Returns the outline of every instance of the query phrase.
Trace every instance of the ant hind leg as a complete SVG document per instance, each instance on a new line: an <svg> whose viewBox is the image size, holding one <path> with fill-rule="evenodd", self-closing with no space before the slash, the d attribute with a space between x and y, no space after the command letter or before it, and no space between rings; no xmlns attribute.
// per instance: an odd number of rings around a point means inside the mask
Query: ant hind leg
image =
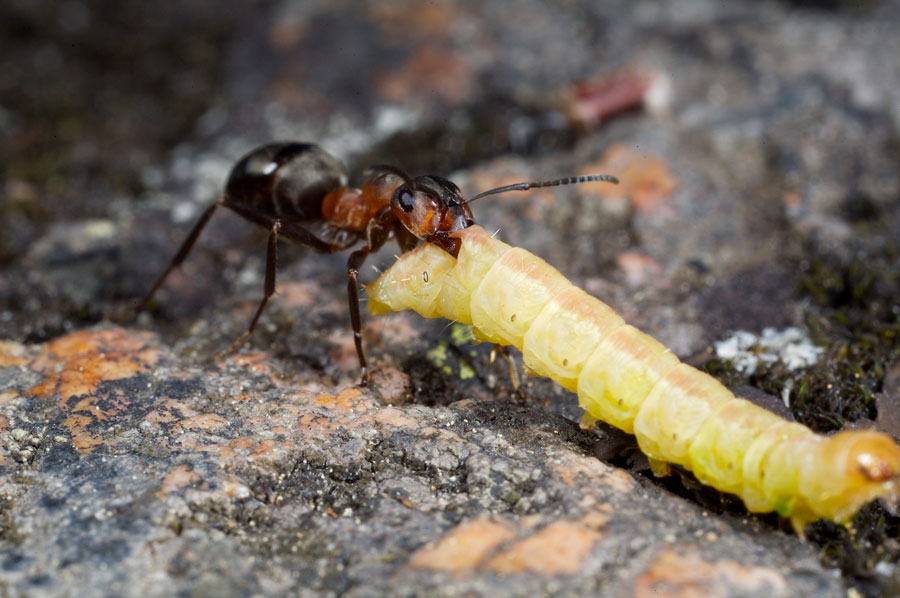
<svg viewBox="0 0 900 598"><path fill-rule="evenodd" d="M271 228L268 240L266 260L266 270L264 288L264 294L247 330L243 333L225 350L215 355L215 359L220 359L233 352L240 347L253 332L258 321L265 308L270 297L275 293L276 281L277 253L277 246L278 234L282 225L280 221L276 221Z"/></svg>
<svg viewBox="0 0 900 598"><path fill-rule="evenodd" d="M175 256L173 257L165 271L160 275L150 290L134 310L134 315L145 309L148 304L157 291L162 285L172 271L182 263L186 258L200 234L210 219L216 208L223 204L221 199L205 210L184 241Z"/></svg>

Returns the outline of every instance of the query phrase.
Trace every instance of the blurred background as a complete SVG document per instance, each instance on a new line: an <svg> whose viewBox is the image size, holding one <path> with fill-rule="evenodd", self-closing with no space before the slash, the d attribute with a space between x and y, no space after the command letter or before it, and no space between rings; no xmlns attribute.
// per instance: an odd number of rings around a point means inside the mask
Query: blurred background
<svg viewBox="0 0 900 598"><path fill-rule="evenodd" d="M755 269L782 256L796 233L837 245L850 235L845 219L878 215L897 198L898 44L892 32L899 11L895 2L576 2L475 2L186 2L159 7L140 2L13 1L3 3L0 82L0 175L2 182L0 265L4 269L0 331L13 338L47 339L77 321L96 321L113 302L141 295L146 279L163 266L189 224L218 194L230 167L246 151L267 140L312 140L348 163L358 183L362 169L374 163L392 163L414 173L452 175L469 195L495 184L604 169L628 179L615 191L594 186L561 192L577 199L550 206L555 194L495 198L476 207L480 222L507 228L507 240L539 251L554 264L571 263L568 275L624 274L631 281L652 282L685 263L717 275ZM226 266L197 265L193 275L232 274L239 257L262 258L233 239L248 228L220 216L203 241ZM193 297L161 309L192 311L209 297ZM703 341L689 338L677 348L696 351ZM759 280L766 295L783 284ZM735 322L707 322L721 332ZM50 269L58 280L41 280Z"/></svg>
<svg viewBox="0 0 900 598"><path fill-rule="evenodd" d="M900 401L900 28L900 3L888 0L779 2L610 0L500 1L194 0L159 4L132 0L4 0L0 19L0 338L33 344L119 316L144 294L202 210L216 199L233 163L258 144L274 140L314 141L346 163L356 184L369 164L393 164L414 174L433 173L451 178L469 195L502 184L593 172L617 175L621 186L585 185L486 198L473 206L477 222L544 258L693 364L709 369L731 384L753 386L788 402L799 420L825 432L863 418L898 436L900 425L887 419ZM261 292L266 233L223 210L215 216L191 256L135 325L158 333L181 357L201 363L243 331ZM346 318L345 254L318 256L306 249L282 248L281 289L249 346L271 350L288 376L334 384L355 380L358 372ZM445 404L470 394L473 384L508 394L503 367L485 365L489 347L461 365L491 373L472 382L448 381L441 368L420 355L449 334L443 323L404 322L371 325L366 339L376 360L395 364L421 389L420 404ZM801 341L819 347L825 359L806 369L765 362L753 371L736 366L734 333L801 328ZM829 528L818 538L832 564L851 576L897 580L896 573L867 561L864 542ZM897 562L898 522L877 511L873 541L883 562ZM525 386L573 421L579 417L571 396L540 381L528 381ZM389 246L371 261L382 269L398 250ZM757 336L740 349L761 352Z"/></svg>

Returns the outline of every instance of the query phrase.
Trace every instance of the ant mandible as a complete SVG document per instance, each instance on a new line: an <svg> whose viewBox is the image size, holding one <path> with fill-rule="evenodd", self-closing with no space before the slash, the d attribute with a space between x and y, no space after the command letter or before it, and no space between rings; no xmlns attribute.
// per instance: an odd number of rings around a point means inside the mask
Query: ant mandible
<svg viewBox="0 0 900 598"><path fill-rule="evenodd" d="M402 253L411 250L421 241L432 243L457 257L460 241L449 234L475 224L468 204L482 197L508 191L597 181L619 182L609 175L584 175L547 181L519 183L488 190L465 200L457 186L448 179L433 174L412 178L398 168L384 165L373 166L361 189L347 187L348 173L339 161L314 143L280 142L260 146L241 158L231 170L221 197L202 214L167 267L138 306L137 311L143 310L172 271L183 262L218 206L227 207L244 218L269 230L267 249L264 294L248 328L223 354L233 352L251 335L276 286L277 243L280 238L325 254L350 248L360 242L365 244L350 254L347 263L349 309L355 344L362 374L361 385L368 384L368 369L362 342L358 289L358 273L367 256L384 245L394 235Z"/></svg>

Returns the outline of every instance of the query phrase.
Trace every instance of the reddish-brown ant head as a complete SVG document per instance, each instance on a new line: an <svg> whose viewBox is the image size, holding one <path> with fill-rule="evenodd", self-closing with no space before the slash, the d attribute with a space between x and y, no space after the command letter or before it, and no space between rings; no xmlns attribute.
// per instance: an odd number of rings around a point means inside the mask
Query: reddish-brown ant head
<svg viewBox="0 0 900 598"><path fill-rule="evenodd" d="M535 188L597 182L619 183L612 175L581 175L544 181L516 183L484 191L468 199L463 199L460 190L452 181L436 175L421 176L411 180L399 170L387 167L406 181L394 191L391 201L391 211L404 227L418 238L439 246L456 257L460 246L459 238L450 238L449 234L475 224L468 204L480 198L510 191L523 191Z"/></svg>
<svg viewBox="0 0 900 598"><path fill-rule="evenodd" d="M437 245L456 256L459 249L459 240L449 237L450 233L463 229L474 224L471 211L463 199L460 190L452 181L435 175L428 175L418 177L401 185L394 191L391 201L391 210L404 227L418 238Z"/></svg>

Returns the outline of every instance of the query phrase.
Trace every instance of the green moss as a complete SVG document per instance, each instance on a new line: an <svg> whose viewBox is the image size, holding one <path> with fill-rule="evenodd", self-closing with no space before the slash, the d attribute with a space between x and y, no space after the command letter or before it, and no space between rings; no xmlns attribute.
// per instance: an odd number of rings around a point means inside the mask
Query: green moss
<svg viewBox="0 0 900 598"><path fill-rule="evenodd" d="M862 418L877 419L876 394L884 392L885 373L900 360L900 239L896 238L900 217L899 212L895 215L875 214L881 224L875 226L869 221L848 244L853 246L825 247L809 244L797 261L799 305L803 306L807 331L811 339L826 350L815 365L792 371L781 363L761 364L753 374L742 374L729 361L711 360L705 368L729 386L751 385L778 397L789 391L790 409L799 421L821 432L829 432ZM888 589L877 589L872 582L874 566L880 562L900 563L900 519L876 503L862 508L847 528L824 520L807 528L808 538L822 547L820 557L826 565L840 568L851 583L858 584L869 594L895 595Z"/></svg>
<svg viewBox="0 0 900 598"><path fill-rule="evenodd" d="M890 365L900 360L900 273L900 262L884 257L857 258L845 263L836 257L819 256L800 265L801 273L799 291L813 306L807 312L806 327L811 339L826 350L815 365L793 370L781 363L761 364L753 374L741 374L729 361L713 360L706 364L705 369L728 385L750 385L776 396L788 395L791 410L799 421L820 432L827 432L841 428L845 423L865 418L874 419L877 415L874 395L881 391L885 372Z"/></svg>
<svg viewBox="0 0 900 598"><path fill-rule="evenodd" d="M474 339L474 336L472 330L472 326L456 322L451 325L450 332L452 341L455 345L460 346L472 343Z"/></svg>

